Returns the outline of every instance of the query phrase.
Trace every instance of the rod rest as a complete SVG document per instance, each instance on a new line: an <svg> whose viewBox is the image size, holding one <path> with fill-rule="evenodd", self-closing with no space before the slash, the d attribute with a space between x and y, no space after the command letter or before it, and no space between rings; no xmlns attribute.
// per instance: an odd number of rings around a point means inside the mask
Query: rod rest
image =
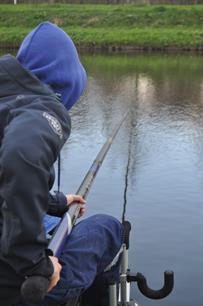
<svg viewBox="0 0 203 306"><path fill-rule="evenodd" d="M123 231L124 242L126 246L126 249L129 249L129 242L131 227L131 225L129 221L123 221L122 225L123 223L124 233Z"/></svg>
<svg viewBox="0 0 203 306"><path fill-rule="evenodd" d="M169 295L172 291L174 286L174 275L173 271L165 271L164 274L164 283L163 287L159 290L154 290L148 287L146 279L144 275L138 272L137 274L132 274L129 272L127 276L127 281L130 282L137 282L137 285L141 293L145 296L151 299L162 299Z"/></svg>

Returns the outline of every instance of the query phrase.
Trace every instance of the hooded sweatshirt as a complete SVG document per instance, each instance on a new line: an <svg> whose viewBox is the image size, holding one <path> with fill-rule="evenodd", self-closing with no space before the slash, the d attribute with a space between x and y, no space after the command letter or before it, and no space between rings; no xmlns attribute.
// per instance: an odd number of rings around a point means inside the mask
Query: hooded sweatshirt
<svg viewBox="0 0 203 306"><path fill-rule="evenodd" d="M51 276L53 272L53 267L46 253L47 242L42 219L48 210L49 200L49 190L53 182L51 178L51 169L58 155L70 132L70 121L67 110L77 101L84 89L86 81L86 74L80 62L74 45L70 38L60 28L46 21L40 25L29 34L22 43L16 58L10 55L6 55L0 58L0 237L0 300L3 306L9 306L19 301L20 297L20 288L25 276L36 275ZM56 94L62 95L60 100Z"/></svg>
<svg viewBox="0 0 203 306"><path fill-rule="evenodd" d="M59 27L49 22L42 22L25 37L17 54L17 58L23 67L28 69L44 83L50 86L55 93L60 94L63 105L69 110L82 94L86 84L86 73L79 59L76 48L70 37Z"/></svg>
<svg viewBox="0 0 203 306"><path fill-rule="evenodd" d="M87 81L86 73L80 61L75 45L69 36L59 27L47 21L40 24L29 33L22 42L16 57L23 67L30 71L41 81L52 89L54 93L59 95L64 106L69 110L79 98L83 92ZM44 220L49 228L49 222L58 222L57 218L46 216L46 220Z"/></svg>

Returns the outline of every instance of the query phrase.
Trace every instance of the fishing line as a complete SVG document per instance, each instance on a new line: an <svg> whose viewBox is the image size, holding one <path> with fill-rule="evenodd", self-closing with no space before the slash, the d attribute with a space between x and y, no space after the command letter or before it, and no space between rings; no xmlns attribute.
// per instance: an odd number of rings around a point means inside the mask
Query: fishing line
<svg viewBox="0 0 203 306"><path fill-rule="evenodd" d="M130 126L130 132L128 146L128 156L126 168L125 177L125 185L123 199L124 197L123 206L122 219L122 223L124 223L125 219L126 209L127 205L127 201L128 185L129 176L131 161L132 146L133 132L133 126L132 117L131 115Z"/></svg>
<svg viewBox="0 0 203 306"><path fill-rule="evenodd" d="M61 155L59 152L58 159L58 168L57 181L58 189L57 187L58 192L60 192L60 188L61 174Z"/></svg>

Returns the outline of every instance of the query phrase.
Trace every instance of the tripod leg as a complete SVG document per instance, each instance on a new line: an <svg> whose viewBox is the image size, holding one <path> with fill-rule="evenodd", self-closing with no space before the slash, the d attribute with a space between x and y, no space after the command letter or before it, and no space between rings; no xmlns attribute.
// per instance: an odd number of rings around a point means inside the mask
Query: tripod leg
<svg viewBox="0 0 203 306"><path fill-rule="evenodd" d="M117 287L116 283L114 284L109 285L109 305L112 306L117 306Z"/></svg>
<svg viewBox="0 0 203 306"><path fill-rule="evenodd" d="M63 306L79 306L79 297L73 297L75 298L70 298L66 304Z"/></svg>

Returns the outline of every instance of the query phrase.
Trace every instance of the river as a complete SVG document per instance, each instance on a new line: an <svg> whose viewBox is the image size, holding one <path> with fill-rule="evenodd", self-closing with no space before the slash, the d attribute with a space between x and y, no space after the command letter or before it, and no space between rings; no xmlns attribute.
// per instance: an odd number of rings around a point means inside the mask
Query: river
<svg viewBox="0 0 203 306"><path fill-rule="evenodd" d="M173 292L165 299L158 301L152 301L142 296L139 292L136 285L133 285L132 296L136 298L140 306L203 306L203 143L203 57L196 55L166 55L161 54L147 55L134 54L136 55L83 55L81 59L88 73L88 86L84 95L71 111L72 123L72 133L62 152L62 166L61 189L65 192L75 193L100 148L124 113L129 109L129 114L112 145L93 186L87 200L87 216L99 213L111 214L120 219L122 215L124 202L126 195L126 209L125 218L131 222L132 228L130 242L130 267L133 272L141 272L147 277L149 285L156 290L162 286L164 270L173 270L175 275L175 284Z"/></svg>
<svg viewBox="0 0 203 306"><path fill-rule="evenodd" d="M151 287L158 289L162 286L164 270L173 270L175 275L175 286L172 294L163 300L153 301L142 296L134 284L132 293L141 306L199 306L203 305L203 151L203 57L191 55L147 55L115 56L90 55L82 57L82 61L88 72L88 86L85 95L72 111L72 134L63 152L63 160L62 189L74 192L77 188L100 148L127 109L130 109L130 113L114 142L106 158L88 198L88 208L87 215L98 213L106 213L121 218L124 204L124 191L127 183L126 219L130 221L132 225L130 252L130 267L132 271L138 271L145 274ZM130 167L127 172L127 163Z"/></svg>

